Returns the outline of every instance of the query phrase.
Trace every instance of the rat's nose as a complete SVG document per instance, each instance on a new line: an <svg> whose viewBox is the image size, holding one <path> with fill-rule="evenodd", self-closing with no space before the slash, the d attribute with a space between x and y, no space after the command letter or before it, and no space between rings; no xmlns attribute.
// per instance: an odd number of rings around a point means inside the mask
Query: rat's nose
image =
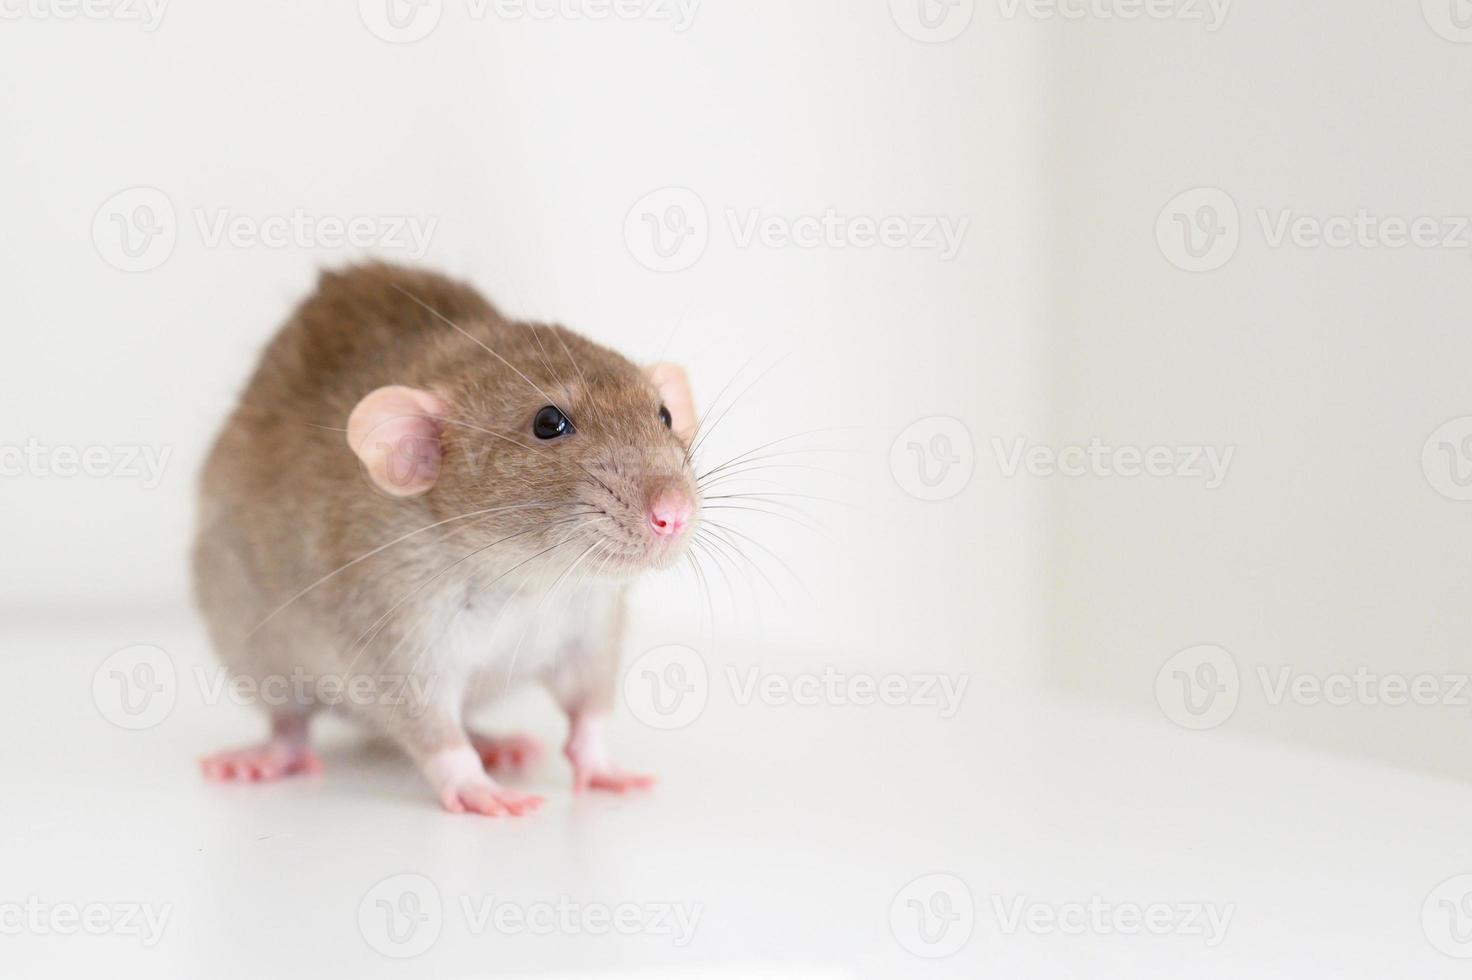
<svg viewBox="0 0 1472 980"><path fill-rule="evenodd" d="M678 536L689 524L693 511L693 507L689 496L681 490L667 489L660 492L649 506L648 513L648 520L652 533L658 537L671 538Z"/></svg>

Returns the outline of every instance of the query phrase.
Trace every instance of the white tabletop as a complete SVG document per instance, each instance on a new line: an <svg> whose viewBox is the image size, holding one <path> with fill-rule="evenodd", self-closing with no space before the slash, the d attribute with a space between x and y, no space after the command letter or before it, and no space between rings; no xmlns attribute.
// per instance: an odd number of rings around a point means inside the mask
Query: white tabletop
<svg viewBox="0 0 1472 980"><path fill-rule="evenodd" d="M1078 701L986 689L982 668L954 719L922 708L737 704L720 683L694 723L660 732L622 712L612 734L622 761L658 773L659 787L643 796L572 798L557 747L561 723L540 697L522 699L507 711L555 749L523 782L550 797L542 813L511 821L442 814L406 760L336 721L320 732L326 774L269 785L219 786L202 782L194 762L203 752L258 735L262 723L247 707L205 703L195 668L213 669L196 627L139 624L13 631L0 642L14 682L0 694L0 973L7 976L232 977L522 976L815 977L1463 977L1469 965L1436 949L1456 951L1464 889L1441 882L1472 870L1472 787L1232 736L1179 730L1163 718L1111 714ZM161 723L139 732L117 727L93 701L94 672L123 641L159 643L177 668L177 703Z"/></svg>

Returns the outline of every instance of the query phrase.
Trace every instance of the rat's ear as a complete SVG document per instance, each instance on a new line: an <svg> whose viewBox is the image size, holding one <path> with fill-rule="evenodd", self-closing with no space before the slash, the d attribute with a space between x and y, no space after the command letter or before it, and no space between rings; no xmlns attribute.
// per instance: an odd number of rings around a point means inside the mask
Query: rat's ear
<svg viewBox="0 0 1472 980"><path fill-rule="evenodd" d="M377 487L394 497L409 497L423 494L433 487L439 475L441 456L439 418L447 413L447 404L432 392L401 386L388 386L376 390L363 397L351 412L347 426L347 441Z"/></svg>
<svg viewBox="0 0 1472 980"><path fill-rule="evenodd" d="M672 418L672 429L676 436L688 446L697 428L697 419L690 387L685 371L673 363L663 362L646 367L646 375L657 390L665 407L669 410Z"/></svg>

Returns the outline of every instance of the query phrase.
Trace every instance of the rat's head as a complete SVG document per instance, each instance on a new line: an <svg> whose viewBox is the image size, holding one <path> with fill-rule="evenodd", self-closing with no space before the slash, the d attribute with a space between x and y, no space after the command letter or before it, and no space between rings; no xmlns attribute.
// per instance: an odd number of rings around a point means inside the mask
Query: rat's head
<svg viewBox="0 0 1472 980"><path fill-rule="evenodd" d="M694 531L701 502L689 455L697 421L685 372L670 363L641 369L617 354L558 327L525 325L526 335L510 345L501 337L497 354L465 360L465 346L455 348L455 358L430 374L437 380L422 386L393 385L370 392L359 401L348 420L348 439L374 485L394 498L423 498L461 541L492 550L503 568L510 557L531 561L544 553L550 566L583 553L588 569L614 577L671 564L682 555Z"/></svg>

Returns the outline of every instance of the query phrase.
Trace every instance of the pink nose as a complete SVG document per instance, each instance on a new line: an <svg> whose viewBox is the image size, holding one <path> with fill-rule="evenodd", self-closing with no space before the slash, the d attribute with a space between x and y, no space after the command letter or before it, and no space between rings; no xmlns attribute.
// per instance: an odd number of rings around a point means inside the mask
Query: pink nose
<svg viewBox="0 0 1472 980"><path fill-rule="evenodd" d="M680 534L689 524L693 509L690 499L683 491L669 489L661 492L649 507L648 518L650 527L655 536L671 538Z"/></svg>

